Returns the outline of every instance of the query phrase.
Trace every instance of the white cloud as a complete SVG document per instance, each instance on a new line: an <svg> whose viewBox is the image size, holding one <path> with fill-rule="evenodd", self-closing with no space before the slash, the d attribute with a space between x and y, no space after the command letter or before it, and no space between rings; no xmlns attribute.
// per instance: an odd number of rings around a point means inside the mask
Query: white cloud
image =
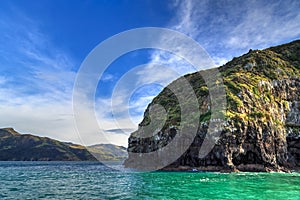
<svg viewBox="0 0 300 200"><path fill-rule="evenodd" d="M300 2L296 0L278 1L268 1L264 0L252 1L235 1L231 0L211 1L199 1L187 0L185 1L175 1L174 8L177 9L177 16L169 27L180 32L184 33L198 41L210 54L215 61L216 65L223 64L225 60L229 60L233 57L247 52L250 48L255 49L260 49L290 41L300 37L300 15L299 11L300 7Z"/></svg>
<svg viewBox="0 0 300 200"><path fill-rule="evenodd" d="M62 140L65 141L70 141L79 142L79 138L76 134L72 112L71 106L67 103L47 104L38 107L27 103L25 105L23 101L22 105L5 106L1 105L0 107L1 111L0 118L1 116L1 127L11 127L15 128L22 133L30 133Z"/></svg>
<svg viewBox="0 0 300 200"><path fill-rule="evenodd" d="M249 2L244 13L242 21L236 26L232 30L228 35L228 40L225 44L230 48L239 48L243 49L252 47L256 47L263 48L281 41L299 36L300 32L300 23L299 25L300 17L299 8L300 4L299 1L286 1L282 2L264 2L263 6L261 2L255 3Z"/></svg>
<svg viewBox="0 0 300 200"><path fill-rule="evenodd" d="M96 111L99 124L103 130L111 129L112 128L125 130L126 129L137 129L137 124L141 122L143 115L143 113L147 106L158 93L171 82L181 76L188 73L194 72L196 71L195 67L185 61L184 59L166 51L158 50L151 53L150 58L151 61L146 65L142 66L137 66L122 76L114 88L114 92L111 98L99 98L96 103L97 111ZM179 15L180 21L174 25L174 29L186 30L190 36L197 33L196 27L191 18L193 14L188 12L192 12L192 2L188 2L183 11L178 14ZM189 49L187 53L185 48L184 50L182 42L170 37L166 38L160 37L165 43L167 39L170 41L178 48L176 53L187 54L193 54L194 52ZM205 61L203 61L203 67L205 67ZM194 55L199 57L202 55ZM155 86L160 85L160 88ZM125 133L130 134L128 132L124 131ZM145 89L139 89L145 87Z"/></svg>
<svg viewBox="0 0 300 200"><path fill-rule="evenodd" d="M216 66L221 66L225 64L229 61L227 58L214 56L215 57L212 57L213 60Z"/></svg>
<svg viewBox="0 0 300 200"><path fill-rule="evenodd" d="M102 75L101 80L105 82L114 80L115 79L114 75L106 73Z"/></svg>
<svg viewBox="0 0 300 200"><path fill-rule="evenodd" d="M80 142L79 138L77 134L73 116L72 103L72 88L76 73L72 70L74 63L69 55L58 47L51 43L49 37L40 30L38 24L24 16L19 10L15 10L14 17L10 18L0 19L1 26L0 28L6 39L2 41L1 50L5 50L5 56L10 59L0 59L1 69L6 70L5 75L0 77L0 120L0 127L12 127L23 133L30 133L50 137L64 141Z"/></svg>

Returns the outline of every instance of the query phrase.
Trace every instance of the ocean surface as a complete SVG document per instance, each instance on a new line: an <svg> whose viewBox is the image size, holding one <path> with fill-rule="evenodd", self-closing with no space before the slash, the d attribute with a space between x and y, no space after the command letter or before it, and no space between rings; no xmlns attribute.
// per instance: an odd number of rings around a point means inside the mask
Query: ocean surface
<svg viewBox="0 0 300 200"><path fill-rule="evenodd" d="M300 173L232 173L228 174L218 173L192 172L133 172L126 170L119 164L115 163L116 170L109 168L96 162L91 163L89 162L0 162L0 199L129 199L232 199L271 199L275 200L282 199L286 200L291 199L300 199Z"/></svg>

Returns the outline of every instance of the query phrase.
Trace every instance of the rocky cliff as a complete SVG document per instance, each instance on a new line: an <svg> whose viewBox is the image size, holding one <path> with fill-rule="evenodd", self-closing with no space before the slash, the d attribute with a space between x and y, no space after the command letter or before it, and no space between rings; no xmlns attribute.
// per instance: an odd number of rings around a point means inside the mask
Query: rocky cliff
<svg viewBox="0 0 300 200"><path fill-rule="evenodd" d="M211 151L204 157L199 156L199 151L204 140L208 135L209 124L219 119L212 115L211 105L214 100L210 98L210 92L203 78L203 74L210 74L210 70L187 75L176 80L163 90L149 105L144 114L144 118L136 132L132 133L128 140L128 148L129 158L124 162L127 167L147 168L147 162L139 162L136 155L149 154L168 146L180 132L178 127L182 125L181 106L177 97L169 88L177 87L179 81L183 78L188 80L194 91L199 103L200 116L197 116L197 128L192 141L182 155L171 163L164 163L164 158L158 158L156 162L161 162L158 166L165 170L192 169L215 171L280 171L299 170L300 164L300 39L290 43L262 50L251 50L246 54L239 57L218 68L222 78L226 95L226 109L222 113L225 119L222 123L222 129L219 137ZM151 109L159 104L164 107L166 113L165 122L161 129L158 122L163 120L159 118L154 119L150 117ZM142 136L148 131L152 132L146 137ZM187 126L196 126L192 122ZM178 149L182 143L176 143ZM190 103L187 96L186 104ZM152 128L146 128L150 123Z"/></svg>

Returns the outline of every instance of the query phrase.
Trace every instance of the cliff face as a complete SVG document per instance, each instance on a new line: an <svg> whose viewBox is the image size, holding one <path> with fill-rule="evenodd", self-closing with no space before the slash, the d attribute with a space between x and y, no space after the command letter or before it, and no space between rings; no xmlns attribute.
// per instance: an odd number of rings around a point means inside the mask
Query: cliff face
<svg viewBox="0 0 300 200"><path fill-rule="evenodd" d="M69 143L59 142L59 141L44 137L40 137L28 134L21 134L17 132L11 128L4 128L0 130L0 161L97 161L86 149L86 148L80 145Z"/></svg>
<svg viewBox="0 0 300 200"><path fill-rule="evenodd" d="M198 99L200 112L199 125L193 141L186 151L176 160L166 166L160 158L162 169L182 169L197 168L201 170L250 171L278 171L299 170L300 166L300 40L291 43L263 50L251 50L246 54L233 60L217 69L221 73L226 93L227 105L224 113L225 119L220 137L211 151L203 158L199 157L199 151L211 122L219 119L211 118L211 101L208 88L199 72L184 76L190 83ZM181 116L180 105L176 96L168 88L176 85L181 78L172 83L159 94L149 105L144 114L144 118L136 132L132 133L128 141L128 149L129 157L124 164L128 167L141 167L141 162L136 164L136 153L150 153L167 146L171 143L176 134L181 134L177 129L181 124ZM155 121L159 121L162 119L150 119L150 112L154 104L163 106L167 113L166 122L160 130L149 129L151 137L141 137L145 132L145 127ZM142 167L146 167L147 163L143 163ZM209 74L211 70L203 72ZM187 97L187 104L190 102Z"/></svg>

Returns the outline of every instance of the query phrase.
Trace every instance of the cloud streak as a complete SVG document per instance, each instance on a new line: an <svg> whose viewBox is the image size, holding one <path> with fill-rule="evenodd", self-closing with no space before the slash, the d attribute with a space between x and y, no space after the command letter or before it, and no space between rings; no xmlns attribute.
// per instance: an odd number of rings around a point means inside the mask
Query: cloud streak
<svg viewBox="0 0 300 200"><path fill-rule="evenodd" d="M5 17L0 19L0 29L3 35L1 43L0 51L5 52L0 59L1 70L0 83L0 111L0 127L4 127L11 126L24 133L31 133L51 137L65 141L69 141L80 142L76 133L76 129L72 113L72 89L74 80L76 73L72 69L75 65L72 58L68 54L52 43L47 34L44 34L37 23L27 17L19 10L12 7L14 16L7 14Z"/></svg>
<svg viewBox="0 0 300 200"><path fill-rule="evenodd" d="M255 2L249 1L244 12L243 19L237 26L233 27L231 32L229 32L228 36L228 40L224 42L228 48L233 48L244 49L252 47L256 47L261 48L269 46L285 40L299 36L300 32L300 26L299 22L300 18L300 15L299 11L300 5L299 1L279 1L274 3L270 2Z"/></svg>
<svg viewBox="0 0 300 200"><path fill-rule="evenodd" d="M186 34L192 37L202 45L216 61L216 64L223 63L225 59L229 60L234 56L247 52L251 48L258 49L286 42L299 37L300 33L300 25L299 23L300 15L299 11L300 7L300 2L296 0L278 1L267 1L263 0L253 1L235 1L231 0L211 1L200 1L186 0L174 5L178 7L178 21L176 21L169 27Z"/></svg>

